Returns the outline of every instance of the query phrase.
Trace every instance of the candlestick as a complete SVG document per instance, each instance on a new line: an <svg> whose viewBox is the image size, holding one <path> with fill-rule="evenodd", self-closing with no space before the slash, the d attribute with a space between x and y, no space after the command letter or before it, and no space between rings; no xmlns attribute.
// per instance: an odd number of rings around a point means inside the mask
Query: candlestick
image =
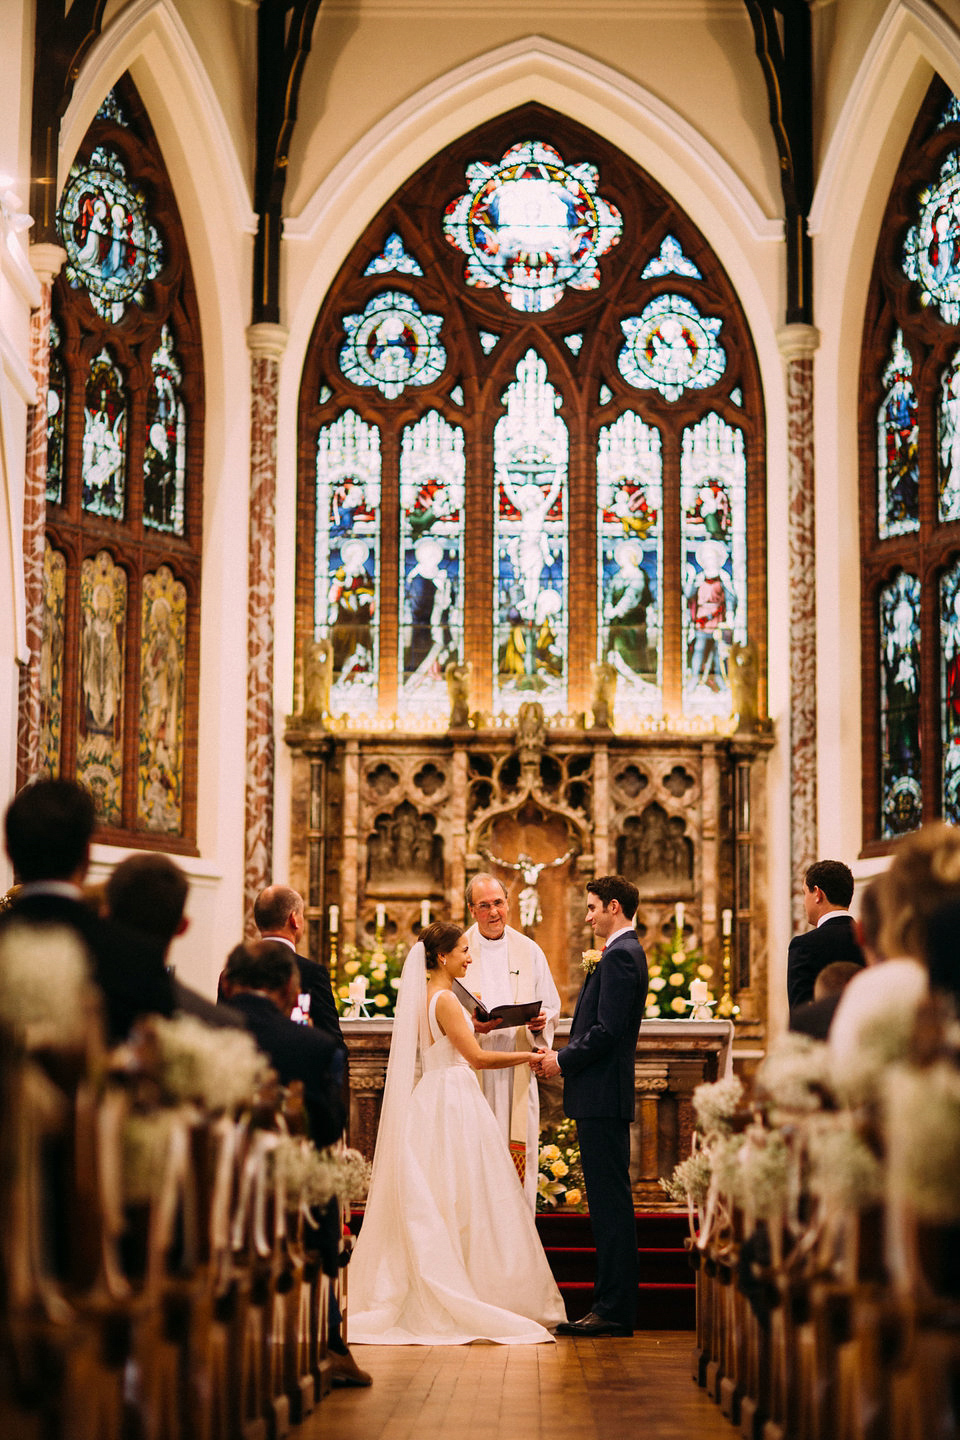
<svg viewBox="0 0 960 1440"><path fill-rule="evenodd" d="M384 927L386 919L386 911L384 903L378 903L376 907L376 923L377 931L381 932Z"/></svg>
<svg viewBox="0 0 960 1440"><path fill-rule="evenodd" d="M734 1004L732 996L732 910L724 909L722 913L722 966L723 990L716 1008L717 1017L732 1018L739 1013L739 1007Z"/></svg>
<svg viewBox="0 0 960 1440"><path fill-rule="evenodd" d="M694 979L690 985L690 999L694 1006L702 1005L706 1003L708 994L708 989L707 982L702 979Z"/></svg>
<svg viewBox="0 0 960 1440"><path fill-rule="evenodd" d="M425 899L421 901L420 912L420 919L421 927L424 928L430 924L430 904L429 900Z"/></svg>
<svg viewBox="0 0 960 1440"><path fill-rule="evenodd" d="M685 908L684 903L678 901L675 906L675 921L677 930L682 931L684 927L684 922Z"/></svg>
<svg viewBox="0 0 960 1440"><path fill-rule="evenodd" d="M729 937L732 933L732 910L728 908L722 909L722 933L724 937Z"/></svg>
<svg viewBox="0 0 960 1440"><path fill-rule="evenodd" d="M337 935L339 928L339 908L337 904L331 904L329 908L329 931L330 935Z"/></svg>

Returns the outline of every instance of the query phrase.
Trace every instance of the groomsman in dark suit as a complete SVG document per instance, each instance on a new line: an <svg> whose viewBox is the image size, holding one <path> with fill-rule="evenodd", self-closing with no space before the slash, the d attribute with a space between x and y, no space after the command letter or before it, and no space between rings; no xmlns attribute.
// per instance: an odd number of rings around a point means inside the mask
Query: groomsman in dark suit
<svg viewBox="0 0 960 1440"><path fill-rule="evenodd" d="M556 1334L587 1337L632 1335L636 1316L638 1265L635 1215L630 1178L630 1125L635 1113L635 1051L647 993L647 963L633 924L639 898L637 887L621 876L603 876L588 883L586 921L603 947L601 958L586 977L576 1003L568 1044L561 1052L545 1051L537 1069L542 1077L564 1076L564 1112L576 1121L590 1217L597 1253L597 1268L590 1312L580 1320L559 1325Z"/></svg>
<svg viewBox="0 0 960 1440"><path fill-rule="evenodd" d="M22 923L35 926L64 926L79 935L90 955L94 977L103 995L107 1033L111 1044L125 1039L136 1017L143 1013L172 1014L176 1001L162 946L148 936L112 920L103 920L86 900L81 886L87 872L95 817L94 802L89 792L76 782L64 779L41 779L23 788L9 805L5 819L6 850L22 885L0 924Z"/></svg>
<svg viewBox="0 0 960 1440"><path fill-rule="evenodd" d="M300 893L287 886L271 885L259 893L254 905L254 920L262 940L279 940L295 952L305 931L304 902ZM314 1026L343 1044L337 1008L333 995L330 973L324 964L297 955L301 979L301 991L310 994L310 1018Z"/></svg>
<svg viewBox="0 0 960 1440"><path fill-rule="evenodd" d="M791 939L788 952L787 987L790 1012L814 998L814 984L819 973L829 964L841 961L864 966L864 956L856 937L854 922L848 908L853 897L854 883L850 868L840 861L822 860L810 866L806 872L803 888L804 908L808 924L814 928Z"/></svg>

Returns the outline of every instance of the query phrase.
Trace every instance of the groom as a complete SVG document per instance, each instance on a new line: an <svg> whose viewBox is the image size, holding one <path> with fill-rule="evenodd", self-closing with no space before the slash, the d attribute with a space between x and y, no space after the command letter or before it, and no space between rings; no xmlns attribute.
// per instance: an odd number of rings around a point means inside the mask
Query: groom
<svg viewBox="0 0 960 1440"><path fill-rule="evenodd" d="M560 1052L544 1050L537 1072L545 1079L562 1073L564 1081L564 1110L576 1123L590 1216L597 1254L597 1268L590 1312L580 1320L559 1324L556 1334L588 1337L633 1335L637 1299L638 1267L635 1215L629 1174L630 1125L635 1113L634 1056L647 993L647 964L633 925L639 898L637 887L620 875L595 878L588 884L586 921L604 950L598 963L587 975L577 1000L567 1046Z"/></svg>

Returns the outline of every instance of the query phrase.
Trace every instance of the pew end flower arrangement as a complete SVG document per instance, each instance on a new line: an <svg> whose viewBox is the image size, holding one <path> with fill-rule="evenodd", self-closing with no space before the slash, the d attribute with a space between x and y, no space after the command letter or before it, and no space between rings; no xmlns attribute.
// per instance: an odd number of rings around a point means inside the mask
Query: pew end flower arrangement
<svg viewBox="0 0 960 1440"><path fill-rule="evenodd" d="M393 945L376 945L372 948L349 945L344 948L337 970L336 1000L341 1014L350 1009L354 1003L351 999L350 984L362 980L366 981L364 1004L370 1016L389 1017L395 1014L400 976L408 948L402 941Z"/></svg>
<svg viewBox="0 0 960 1440"><path fill-rule="evenodd" d="M555 1125L547 1127L541 1132L538 1162L537 1197L536 1207L538 1212L554 1211L581 1212L586 1210L586 1199L579 1147L577 1142L575 1120L565 1119Z"/></svg>

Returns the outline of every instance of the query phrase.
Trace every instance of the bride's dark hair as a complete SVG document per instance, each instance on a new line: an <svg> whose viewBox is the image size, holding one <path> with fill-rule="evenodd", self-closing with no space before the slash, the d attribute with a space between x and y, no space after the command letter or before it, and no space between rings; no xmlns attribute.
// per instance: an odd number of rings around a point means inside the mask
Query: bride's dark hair
<svg viewBox="0 0 960 1440"><path fill-rule="evenodd" d="M462 927L449 921L435 921L420 931L419 938L423 943L426 957L426 970L437 970L440 956L450 953L464 932Z"/></svg>

